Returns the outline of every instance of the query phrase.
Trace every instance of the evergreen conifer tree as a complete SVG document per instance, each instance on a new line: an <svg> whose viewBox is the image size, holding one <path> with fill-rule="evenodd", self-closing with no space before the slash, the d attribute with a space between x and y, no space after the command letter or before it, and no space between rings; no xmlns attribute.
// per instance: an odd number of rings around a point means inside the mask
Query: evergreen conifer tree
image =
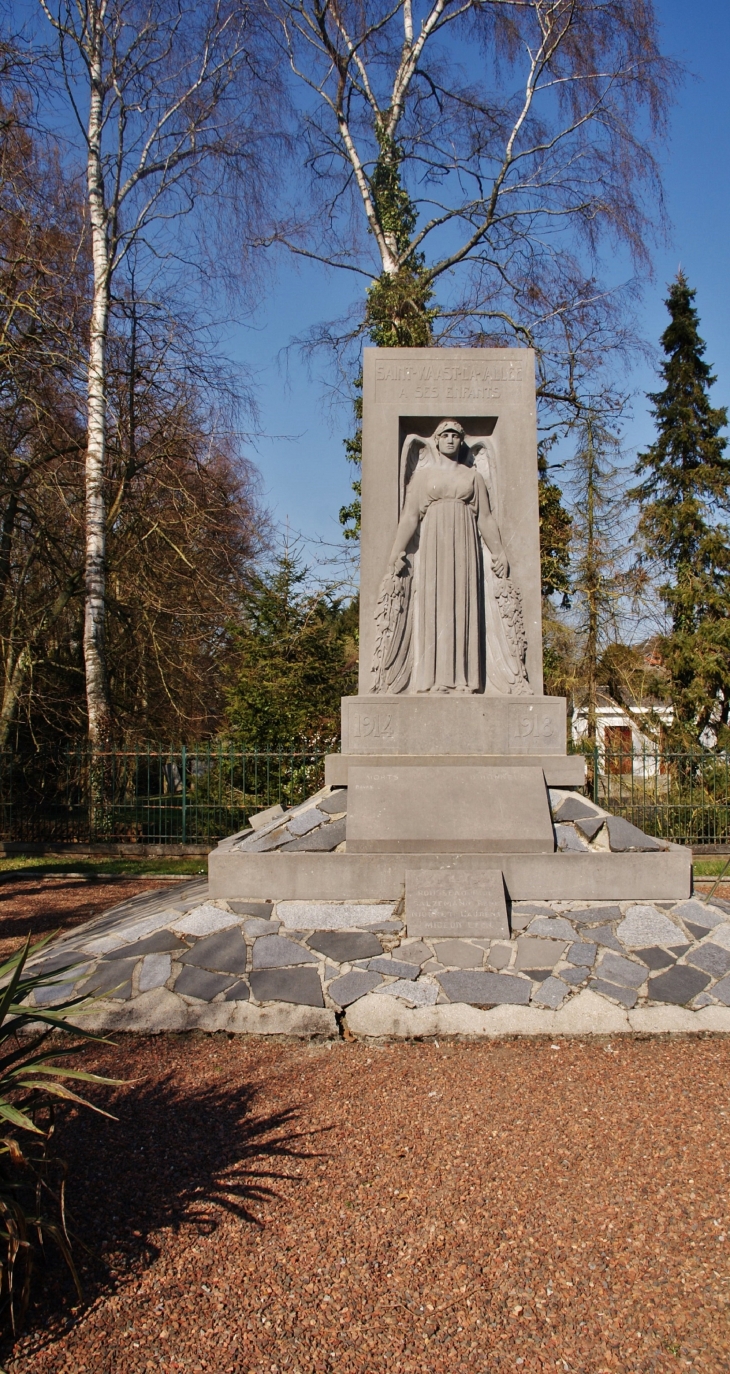
<svg viewBox="0 0 730 1374"><path fill-rule="evenodd" d="M668 675L675 722L671 733L675 743L697 742L710 723L723 735L730 710L730 555L728 526L721 520L730 499L730 459L724 455L727 441L720 433L727 423L727 409L710 405L709 389L716 380L704 359L705 345L699 334L695 295L682 271L671 285L666 302L671 320L660 341L666 357L660 368L665 388L649 395L658 431L657 440L639 458L636 473L642 480L632 493L640 503L639 533L647 556L660 568L664 578L658 590L667 612L668 626L659 646Z"/></svg>

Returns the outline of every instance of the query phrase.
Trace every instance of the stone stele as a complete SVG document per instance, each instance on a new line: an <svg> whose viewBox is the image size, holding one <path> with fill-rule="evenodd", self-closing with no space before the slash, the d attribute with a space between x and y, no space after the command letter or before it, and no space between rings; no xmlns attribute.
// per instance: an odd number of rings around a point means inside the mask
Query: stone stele
<svg viewBox="0 0 730 1374"><path fill-rule="evenodd" d="M405 877L405 912L409 934L421 937L455 936L465 938L510 939L502 872L498 869L488 870L476 875L454 870L407 870Z"/></svg>

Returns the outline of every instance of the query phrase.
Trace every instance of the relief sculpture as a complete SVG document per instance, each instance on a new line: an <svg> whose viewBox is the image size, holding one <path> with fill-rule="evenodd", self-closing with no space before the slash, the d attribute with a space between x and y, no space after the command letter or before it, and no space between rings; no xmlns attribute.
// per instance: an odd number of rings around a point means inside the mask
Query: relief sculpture
<svg viewBox="0 0 730 1374"><path fill-rule="evenodd" d="M402 448L400 476L400 519L377 605L372 691L382 693L479 693L523 695L532 694L525 667L527 645L519 589L509 576L509 565L500 534L494 443L491 438L467 437L459 422L444 419L428 439L409 433Z"/></svg>

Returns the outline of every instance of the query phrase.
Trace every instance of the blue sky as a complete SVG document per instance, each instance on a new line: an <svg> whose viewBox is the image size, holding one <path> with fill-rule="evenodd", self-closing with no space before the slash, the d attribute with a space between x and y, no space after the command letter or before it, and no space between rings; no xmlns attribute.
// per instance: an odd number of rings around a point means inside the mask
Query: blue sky
<svg viewBox="0 0 730 1374"><path fill-rule="evenodd" d="M657 0L665 52L688 67L688 74L678 96L662 161L671 229L669 244L654 251L655 280L647 283L640 319L643 336L656 345L667 318L663 302L667 286L680 264L697 292L696 301L709 360L718 377L713 402L730 405L730 113L726 60L730 49L730 7L725 0L704 0L690 8L684 0ZM319 321L342 314L361 289L362 280L345 273L332 273L303 262L281 261L276 279L266 291L255 321L238 329L228 345L236 357L253 369L261 412L261 436L249 450L260 471L262 496L280 527L300 532L309 540L335 543L340 539L338 508L349 499L351 474L344 456L343 439L352 427L348 407L331 403L333 378L320 358L311 373L295 348L284 352L291 341ZM627 456L650 441L653 431L643 394L657 383L652 367L640 365L632 372L633 415L624 428Z"/></svg>

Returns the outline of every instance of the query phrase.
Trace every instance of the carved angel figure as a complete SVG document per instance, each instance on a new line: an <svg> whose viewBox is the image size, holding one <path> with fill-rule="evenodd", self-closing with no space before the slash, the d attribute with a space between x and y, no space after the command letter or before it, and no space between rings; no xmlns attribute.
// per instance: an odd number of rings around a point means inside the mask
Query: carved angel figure
<svg viewBox="0 0 730 1374"><path fill-rule="evenodd" d="M467 444L463 427L454 420L443 420L429 439L408 434L401 454L400 519L376 611L376 637L373 666L375 692L530 694L525 666L526 644L519 591L509 578L509 566L489 492L494 489L492 440L474 438Z"/></svg>

